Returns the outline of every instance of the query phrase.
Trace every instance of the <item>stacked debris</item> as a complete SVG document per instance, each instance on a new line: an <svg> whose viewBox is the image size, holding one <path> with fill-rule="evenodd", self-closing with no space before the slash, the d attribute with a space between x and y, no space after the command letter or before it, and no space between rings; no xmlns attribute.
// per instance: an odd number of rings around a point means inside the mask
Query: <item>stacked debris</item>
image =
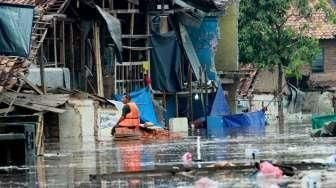
<svg viewBox="0 0 336 188"><path fill-rule="evenodd" d="M23 76L26 72L27 73L30 62L22 58L16 57L12 57L0 56L0 92L1 92L5 89L9 89L13 87L17 82L19 77Z"/></svg>

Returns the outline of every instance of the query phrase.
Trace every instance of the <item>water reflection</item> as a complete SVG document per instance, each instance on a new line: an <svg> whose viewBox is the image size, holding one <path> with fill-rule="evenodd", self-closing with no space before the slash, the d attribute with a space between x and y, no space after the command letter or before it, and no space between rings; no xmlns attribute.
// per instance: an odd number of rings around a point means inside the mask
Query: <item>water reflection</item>
<svg viewBox="0 0 336 188"><path fill-rule="evenodd" d="M169 140L144 140L114 142L108 139L97 142L92 139L88 139L82 144L74 144L73 139L62 139L62 144L51 142L46 145L46 155L38 158L37 162L25 171L11 173L7 172L0 174L0 187L14 186L19 187L25 186L30 187L81 187L85 186L102 187L183 187L194 186L195 182L205 176L222 187L250 187L256 185L256 179L250 178L255 169L219 171L198 171L171 173L168 169L182 167L181 156L187 152L192 153L195 160L197 151L195 136L184 137L184 138ZM271 160L275 162L290 162L311 161L325 159L336 152L336 138L313 138L309 136L310 125L296 125L292 124L280 129L274 125L268 125L262 135L247 133L237 133L219 137L212 137L208 138L206 130L194 131L194 135L202 135L201 144L201 150L202 161L192 163L196 168L199 164L203 168L215 163L225 164L223 162L238 164L244 164L248 162L245 155L246 149L258 149L257 160L264 159ZM301 186L301 179L297 176L289 179L296 186ZM325 177L332 177L333 171L321 170ZM335 180L330 178L321 183L327 185Z"/></svg>

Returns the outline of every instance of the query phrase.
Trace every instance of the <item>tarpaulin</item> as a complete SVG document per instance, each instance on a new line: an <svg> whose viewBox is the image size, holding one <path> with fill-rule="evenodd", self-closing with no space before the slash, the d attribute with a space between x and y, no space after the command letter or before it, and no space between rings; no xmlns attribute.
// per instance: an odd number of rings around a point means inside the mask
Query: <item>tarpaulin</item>
<svg viewBox="0 0 336 188"><path fill-rule="evenodd" d="M265 117L265 115L263 111L259 111L255 112L245 113L240 114L221 116L208 116L207 121L208 131L208 135L211 136L224 136L236 134L255 134L259 135L264 134L266 122Z"/></svg>
<svg viewBox="0 0 336 188"><path fill-rule="evenodd" d="M203 81L204 79L204 74L200 75L199 74L201 65L196 52L193 44L185 26L183 24L179 24L181 40L182 42L182 46L185 52L189 62L190 63L193 70L195 76L197 80L200 80L202 78Z"/></svg>
<svg viewBox="0 0 336 188"><path fill-rule="evenodd" d="M32 6L11 5L7 4L0 4L0 55L14 56L27 57L29 54L31 37L33 18L34 10Z"/></svg>
<svg viewBox="0 0 336 188"><path fill-rule="evenodd" d="M140 119L142 123L149 122L150 122L157 126L162 126L157 119L157 117L155 113L153 102L148 88L146 88L130 93L131 99L131 101L135 103L137 105L140 112ZM122 96L116 96L117 99L120 100L122 99Z"/></svg>
<svg viewBox="0 0 336 188"><path fill-rule="evenodd" d="M225 96L223 88L222 88L220 84L219 87L217 90L216 96L212 106L211 112L210 114L211 116L226 115L230 114L229 106Z"/></svg>
<svg viewBox="0 0 336 188"><path fill-rule="evenodd" d="M289 94L287 98L288 102L287 105L287 109L289 113L298 113L302 111L305 100L305 93L301 91L297 88L291 84L289 83L288 82L289 88L288 86Z"/></svg>
<svg viewBox="0 0 336 188"><path fill-rule="evenodd" d="M105 21L106 25L111 37L113 40L116 46L116 48L115 48L118 53L116 53L119 62L123 61L122 60L122 50L121 31L121 25L119 20L111 15L111 14L105 11L98 6L96 4L96 7L98 11Z"/></svg>
<svg viewBox="0 0 336 188"><path fill-rule="evenodd" d="M187 29L195 50L199 61L206 69L208 77L208 79L213 80L218 80L217 73L216 75L215 63L214 59L218 41L218 35L219 31L218 22L218 17L205 17L200 27L187 27Z"/></svg>
<svg viewBox="0 0 336 188"><path fill-rule="evenodd" d="M152 81L152 89L165 92L172 92L170 93L181 91L182 85L180 78L181 52L180 48L178 44L176 33L173 31L161 34L156 32L152 30L150 40L150 44L152 48L151 51L151 72L150 70Z"/></svg>

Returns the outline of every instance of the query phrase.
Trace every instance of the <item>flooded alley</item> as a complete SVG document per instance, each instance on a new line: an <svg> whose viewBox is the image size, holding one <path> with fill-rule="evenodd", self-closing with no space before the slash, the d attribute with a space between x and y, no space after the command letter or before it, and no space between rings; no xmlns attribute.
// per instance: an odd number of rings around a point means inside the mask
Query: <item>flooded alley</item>
<svg viewBox="0 0 336 188"><path fill-rule="evenodd" d="M301 187L303 176L313 172L319 172L324 176L322 187L329 187L335 183L333 176L334 172L330 166L314 165L310 169L309 165L318 163L325 164L328 157L336 152L336 138L311 138L309 134L310 130L309 125L289 124L279 131L274 124L267 126L265 135L261 136L237 134L223 138L208 138L202 135L201 144L201 161L197 161L197 140L195 136L190 136L172 140L157 140L114 142L107 139L103 141L91 142L75 145L71 142L61 145L51 142L46 145L45 155L38 158L36 166L22 167L28 170L19 170L13 167L2 167L1 171L7 171L11 173L1 174L0 187L20 187L24 186L31 187L158 187L193 187L196 181L204 177L208 178L217 183L218 187L256 187L258 183L253 175L255 171L253 166L243 167L251 163L252 159L245 154L247 149L256 149L256 161L263 160L270 160L277 163L294 164L307 163L295 176L282 180L288 183L288 187ZM181 156L188 151L193 155L193 162L194 170L186 172L170 173L171 169L181 168L182 164ZM217 170L204 170L203 166L208 167L216 163L224 163L229 164L227 169Z"/></svg>

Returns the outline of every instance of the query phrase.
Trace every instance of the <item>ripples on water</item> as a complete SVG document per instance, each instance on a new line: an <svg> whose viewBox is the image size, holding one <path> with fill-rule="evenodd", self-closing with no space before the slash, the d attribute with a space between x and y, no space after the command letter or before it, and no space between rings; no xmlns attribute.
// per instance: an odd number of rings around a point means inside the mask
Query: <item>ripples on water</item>
<svg viewBox="0 0 336 188"><path fill-rule="evenodd" d="M199 174L191 172L174 175L165 172L149 174L132 173L121 176L115 172L153 170L182 165L181 156L187 152L191 152L196 160L196 136L190 136L179 139L161 141L155 140L124 142L113 143L110 138L97 142L89 142L82 144L74 144L70 140L59 145L58 143L50 143L46 145L46 155L37 159L36 166L32 166L25 170L13 170L13 167L4 167L0 170L5 172L0 175L0 187L20 187L24 186L31 187L47 185L49 187L75 187L79 186L104 187L189 187L194 185L195 181L202 177L207 177L215 181L222 187L255 187L255 179L252 175L255 169L222 171L215 173L208 172ZM336 138L313 138L309 137L310 125L289 124L279 129L276 125L268 125L263 135L246 134L242 135L238 133L230 136L218 138L208 138L204 135L201 140L201 162L194 162L195 166L206 166L218 162L225 161L236 164L244 164L249 162L245 155L246 149L255 149L259 152L255 155L257 160L271 160L275 162L289 162L314 161L322 162L329 156L336 152ZM336 171L319 170L316 172L323 173L324 185L335 185L332 178ZM289 186L300 186L302 176L312 171L299 172L299 175L289 178L288 181L292 182ZM96 175L102 179L90 179L90 175Z"/></svg>

